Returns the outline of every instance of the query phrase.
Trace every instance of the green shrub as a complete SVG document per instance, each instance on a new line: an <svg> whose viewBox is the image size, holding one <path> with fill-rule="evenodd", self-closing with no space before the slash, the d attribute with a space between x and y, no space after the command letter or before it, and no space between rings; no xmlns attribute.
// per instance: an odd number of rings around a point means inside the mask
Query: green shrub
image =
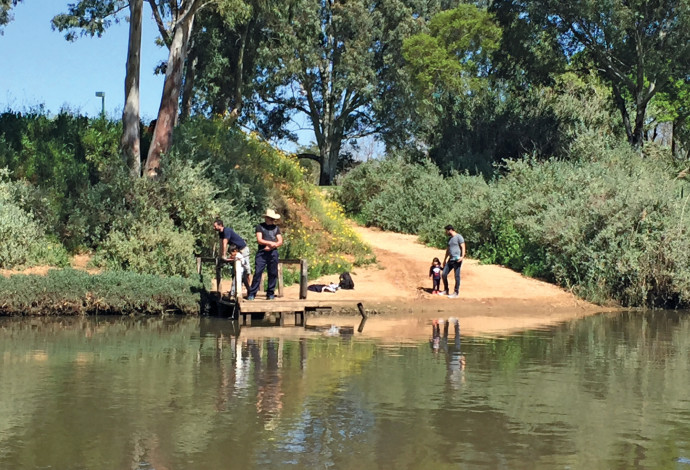
<svg viewBox="0 0 690 470"><path fill-rule="evenodd" d="M690 305L690 252L687 241L690 230L690 218L687 213L690 190L686 182L675 178L679 168L668 152L648 144L642 156L624 144L609 141L597 142L593 151L590 133L582 133L573 141L571 160L538 161L531 159L509 162L501 169L499 177L487 184L482 178L456 174L443 182L454 199L428 219L421 217L420 190L411 180L432 181L438 173L426 165L404 170L411 178L395 173L388 163L378 163L365 170L352 171L344 181L350 187L371 188L385 180L391 181L355 207L361 207L366 223L386 228L403 229L418 233L422 241L441 248L447 243L442 227L451 223L466 239L468 255L486 262L502 264L531 275L555 282L592 301L605 302L612 300L630 306L678 307ZM395 200L409 201L409 210L405 211L395 205ZM383 175L371 175L376 170L386 171ZM430 179L421 176L426 171ZM368 206L377 209L369 213Z"/></svg>
<svg viewBox="0 0 690 470"><path fill-rule="evenodd" d="M32 214L21 207L21 196L25 190L25 184L8 182L10 172L6 169L0 169L0 241L0 268L11 268L41 264L45 265L62 266L68 264L67 255L63 247L46 236L45 232Z"/></svg>
<svg viewBox="0 0 690 470"><path fill-rule="evenodd" d="M267 207L275 208L284 214L283 228L288 242L282 252L298 252L309 259L314 270L327 271L355 262L364 263L371 259L371 253L352 233L343 216L331 207L318 188L305 182L304 172L296 158L285 154L254 135L248 135L219 119L191 119L175 129L174 146L161 162L161 177L154 181L144 178L132 178L119 155L120 124L101 119L91 120L64 112L53 118L41 111L23 114L8 112L0 115L0 161L10 165L22 182L15 184L14 206L5 206L6 220L20 220L17 213L36 221L32 224L12 224L12 237L20 246L4 246L15 258L12 263L30 263L25 240L36 239L36 226L43 233L53 234L72 252L95 251L94 262L109 269L172 275L193 273L193 254L211 250L218 242L217 234L211 230L212 221L218 216L250 243L254 241L254 227ZM298 230L303 219L311 219L318 240L307 250ZM42 242L34 256L43 259L59 255L59 245ZM306 205L314 212L309 214Z"/></svg>
<svg viewBox="0 0 690 470"><path fill-rule="evenodd" d="M406 233L416 233L439 215L448 211L453 205L457 198L448 183L442 176L436 166L429 162L418 164L407 163L400 158L393 157L382 161L371 161L361 164L345 176L335 195L337 201L341 203L348 214L358 214L368 225L374 225L389 230Z"/></svg>
<svg viewBox="0 0 690 470"><path fill-rule="evenodd" d="M144 274L192 276L195 271L194 251L195 241L192 233L175 228L170 219L161 218L159 222L153 223L142 220L136 220L126 228L113 230L101 246L94 259L94 264L105 267L109 269L130 271Z"/></svg>
<svg viewBox="0 0 690 470"><path fill-rule="evenodd" d="M14 275L8 278L0 277L0 314L7 315L106 314L161 314L171 312L195 315L199 313L199 294L201 286L197 282L177 277L162 277L122 272L107 272L97 275L90 275L84 272L70 269L51 270L47 275Z"/></svg>
<svg viewBox="0 0 690 470"><path fill-rule="evenodd" d="M78 198L67 224L70 246L74 247L83 246L97 250L96 262L109 268L130 269L139 272L171 275L189 273L189 262L194 253L217 242L217 237L210 227L216 217L222 217L245 237L253 235L253 227L247 214L235 206L222 190L218 189L206 175L208 164L185 161L174 153L162 159L163 177L155 181L144 178L132 179L124 166L113 172L110 179L92 186ZM184 259L182 266L174 266L178 259ZM143 256L137 261L136 256Z"/></svg>
<svg viewBox="0 0 690 470"><path fill-rule="evenodd" d="M121 134L121 123L98 119L92 119L66 111L62 111L54 117L49 117L42 109L23 113L8 111L0 114L0 138L5 144L0 154L0 167L8 167L15 177L27 180L42 187L52 189L56 198L68 198L78 194L89 182L96 183L100 169L114 159L119 159L119 138Z"/></svg>

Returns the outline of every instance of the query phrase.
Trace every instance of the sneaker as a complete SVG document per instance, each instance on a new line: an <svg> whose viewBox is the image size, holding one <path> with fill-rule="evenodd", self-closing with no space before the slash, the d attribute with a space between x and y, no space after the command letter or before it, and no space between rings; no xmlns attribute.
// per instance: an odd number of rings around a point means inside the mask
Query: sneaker
<svg viewBox="0 0 690 470"><path fill-rule="evenodd" d="M454 293L448 296L449 299L454 299L459 297L458 293Z"/></svg>
<svg viewBox="0 0 690 470"><path fill-rule="evenodd" d="M275 296L271 294L272 295L267 295L267 300L274 300L275 298Z"/></svg>
<svg viewBox="0 0 690 470"><path fill-rule="evenodd" d="M248 301L252 301L255 300L255 296L253 295L248 295L247 299Z"/></svg>
<svg viewBox="0 0 690 470"><path fill-rule="evenodd" d="M448 294L448 292L446 291L442 291L437 294L443 296L449 295Z"/></svg>

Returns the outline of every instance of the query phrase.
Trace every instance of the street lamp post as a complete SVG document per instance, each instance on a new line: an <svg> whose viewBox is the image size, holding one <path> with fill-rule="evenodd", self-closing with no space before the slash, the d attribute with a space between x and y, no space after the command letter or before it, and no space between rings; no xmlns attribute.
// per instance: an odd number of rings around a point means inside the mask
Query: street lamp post
<svg viewBox="0 0 690 470"><path fill-rule="evenodd" d="M95 96L101 98L102 104L101 117L104 118L105 116L105 92L101 91L97 91L96 93L95 91Z"/></svg>

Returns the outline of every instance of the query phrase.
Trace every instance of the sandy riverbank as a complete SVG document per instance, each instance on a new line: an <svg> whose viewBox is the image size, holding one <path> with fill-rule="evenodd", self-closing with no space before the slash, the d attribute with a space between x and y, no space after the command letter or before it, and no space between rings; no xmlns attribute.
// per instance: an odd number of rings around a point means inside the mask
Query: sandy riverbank
<svg viewBox="0 0 690 470"><path fill-rule="evenodd" d="M427 276L433 257L443 258L444 251L428 247L419 243L416 236L387 232L371 228L355 227L361 238L373 248L378 264L352 270L355 290L340 290L335 293L321 293L309 292L309 299L355 300L363 303L368 311L383 314L367 322L365 333L384 337L389 331L397 336L416 336L421 327L435 318L457 317L461 319L464 332L470 334L497 334L546 326L609 310L584 301L557 286L523 276L509 269L494 265L482 265L470 258L465 261L462 268L462 281L459 299L450 299L429 293L431 282ZM332 316L324 317L310 317L310 324L353 324L352 318L339 320ZM338 275L329 275L318 279L310 280L310 284L326 284L338 281ZM285 298L298 298L298 286L291 286L285 289ZM222 288L229 289L229 283Z"/></svg>

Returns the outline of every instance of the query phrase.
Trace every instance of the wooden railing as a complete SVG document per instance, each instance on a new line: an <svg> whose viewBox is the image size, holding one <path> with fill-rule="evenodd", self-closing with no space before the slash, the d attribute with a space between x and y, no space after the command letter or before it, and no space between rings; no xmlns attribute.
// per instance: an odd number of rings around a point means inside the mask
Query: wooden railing
<svg viewBox="0 0 690 470"><path fill-rule="evenodd" d="M306 299L308 290L308 267L306 259L285 259L279 260L278 269L278 297L283 297L283 289L284 285L283 278L283 265L300 265L300 284L299 299ZM234 263L234 273L240 272L240 260L231 261L218 257L208 257L196 256L197 269L197 273L201 275L202 263L214 263L215 269L216 291L221 292L221 282L222 268L224 265ZM237 299L241 298L242 288L242 280L240 276L234 276L234 284L235 298ZM263 282L260 282L260 289L263 290Z"/></svg>

